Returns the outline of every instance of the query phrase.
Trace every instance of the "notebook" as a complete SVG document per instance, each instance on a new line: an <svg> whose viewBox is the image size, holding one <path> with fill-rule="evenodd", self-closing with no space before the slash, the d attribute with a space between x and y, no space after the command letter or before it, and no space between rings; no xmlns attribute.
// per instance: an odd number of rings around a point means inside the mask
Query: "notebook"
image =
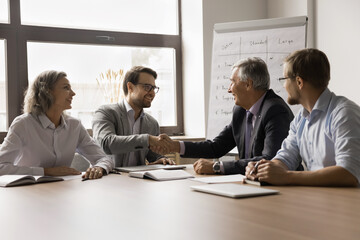
<svg viewBox="0 0 360 240"><path fill-rule="evenodd" d="M243 182L246 177L244 175L240 174L236 174L232 175L217 176L209 177L198 177L190 180L206 183L210 183L208 184L215 183L221 183L238 182Z"/></svg>
<svg viewBox="0 0 360 240"><path fill-rule="evenodd" d="M115 170L122 172L128 172L143 171L147 171L161 169L171 170L182 169L186 168L186 166L184 165L167 165L159 164L156 164L152 165L143 165L137 166L119 167L115 167Z"/></svg>
<svg viewBox="0 0 360 240"><path fill-rule="evenodd" d="M157 169L159 170L146 171L134 172L130 172L129 175L130 177L143 178L147 178L159 181L176 180L180 179L193 178L194 176L187 172L183 170L171 170Z"/></svg>
<svg viewBox="0 0 360 240"><path fill-rule="evenodd" d="M191 189L202 192L229 197L234 198L238 198L249 197L265 195L276 194L280 192L276 190L275 190L256 187L245 186L241 184L227 183L229 184L211 184L203 185L191 186Z"/></svg>
<svg viewBox="0 0 360 240"><path fill-rule="evenodd" d="M50 182L59 181L63 181L64 179L59 177L45 176L41 176L21 175L2 175L4 176L0 176L0 187L9 187L22 185L26 185L40 183Z"/></svg>

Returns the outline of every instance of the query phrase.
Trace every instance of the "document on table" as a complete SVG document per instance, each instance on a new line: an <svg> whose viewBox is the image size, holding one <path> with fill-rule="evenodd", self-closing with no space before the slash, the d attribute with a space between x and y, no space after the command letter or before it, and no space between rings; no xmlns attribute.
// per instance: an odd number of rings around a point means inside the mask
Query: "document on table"
<svg viewBox="0 0 360 240"><path fill-rule="evenodd" d="M222 183L237 182L241 182L246 178L244 175L240 174L236 174L232 175L217 176L209 177L197 177L199 178L189 179L191 180L206 183Z"/></svg>

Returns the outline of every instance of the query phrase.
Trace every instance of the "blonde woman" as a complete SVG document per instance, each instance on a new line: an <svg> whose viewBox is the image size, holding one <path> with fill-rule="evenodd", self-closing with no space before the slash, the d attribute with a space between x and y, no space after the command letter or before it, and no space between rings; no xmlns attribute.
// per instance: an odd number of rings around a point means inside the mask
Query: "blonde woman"
<svg viewBox="0 0 360 240"><path fill-rule="evenodd" d="M83 176L83 178L97 179L108 173L114 166L113 160L107 157L103 151L93 140L89 135L79 120L64 114L64 110L71 109L72 100L75 95L67 78L66 73L54 71L45 71L38 76L28 89L25 96L24 105L24 113L16 118L11 125L8 133L0 149L0 175L11 174L44 175L53 176L71 175L82 174L76 170L70 167L75 153L77 152L89 160L92 165Z"/></svg>

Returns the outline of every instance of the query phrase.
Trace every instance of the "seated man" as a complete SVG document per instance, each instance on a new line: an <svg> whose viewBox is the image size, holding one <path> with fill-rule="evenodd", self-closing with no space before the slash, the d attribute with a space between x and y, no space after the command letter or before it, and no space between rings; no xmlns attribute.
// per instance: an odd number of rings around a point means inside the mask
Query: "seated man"
<svg viewBox="0 0 360 240"><path fill-rule="evenodd" d="M197 174L213 174L217 173L226 174L234 174L239 173L244 174L246 165L250 161L273 158L280 147L283 140L287 136L290 122L293 118L293 114L282 98L269 89L270 79L267 67L264 61L259 58L249 58L235 64L233 68L228 91L234 96L236 105L233 110L233 114L231 123L223 129L221 133L211 141L211 140L200 142L186 142L172 141L171 151L180 152L182 157L218 158L223 156L235 147L237 147L240 161L232 161L214 162L211 160L201 159L194 163L194 168Z"/></svg>
<svg viewBox="0 0 360 240"><path fill-rule="evenodd" d="M143 111L143 108L149 108L159 88L155 86L155 81L157 74L154 70L145 67L137 66L129 70L126 74L123 83L123 91L126 98L119 103L101 106L95 113L92 125L93 133L95 139L107 154L113 154L116 167L142 165L146 164L145 159L152 164L174 164L173 161L151 151L148 146L159 145L159 137L154 137L160 134L159 124L153 117Z"/></svg>
<svg viewBox="0 0 360 240"><path fill-rule="evenodd" d="M284 77L278 80L284 80L284 86L288 93L288 104L300 104L304 107L296 116L290 127L289 135L284 141L281 148L272 161L262 160L255 167L255 163L250 163L246 169L246 175L249 179L262 181L277 185L301 185L324 186L358 186L360 178L360 107L345 97L337 96L327 88L330 77L330 64L325 54L317 49L304 49L293 53L285 59L284 70ZM298 172L293 171L302 160L310 171Z"/></svg>

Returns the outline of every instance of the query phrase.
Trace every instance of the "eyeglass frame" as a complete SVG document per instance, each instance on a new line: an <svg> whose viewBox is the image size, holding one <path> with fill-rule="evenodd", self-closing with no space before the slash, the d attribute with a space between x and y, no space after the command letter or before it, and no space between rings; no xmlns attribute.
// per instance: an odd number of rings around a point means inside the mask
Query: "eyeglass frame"
<svg viewBox="0 0 360 240"><path fill-rule="evenodd" d="M289 77L281 77L277 79L281 85L285 85L284 84L286 80L287 79L296 78L296 76L293 76Z"/></svg>
<svg viewBox="0 0 360 240"><path fill-rule="evenodd" d="M158 92L160 88L156 86L150 85L152 84L141 83L137 83L133 85L142 85L144 90L147 92L151 92L149 91L154 90L155 94L158 93ZM147 88L150 88L148 91Z"/></svg>

